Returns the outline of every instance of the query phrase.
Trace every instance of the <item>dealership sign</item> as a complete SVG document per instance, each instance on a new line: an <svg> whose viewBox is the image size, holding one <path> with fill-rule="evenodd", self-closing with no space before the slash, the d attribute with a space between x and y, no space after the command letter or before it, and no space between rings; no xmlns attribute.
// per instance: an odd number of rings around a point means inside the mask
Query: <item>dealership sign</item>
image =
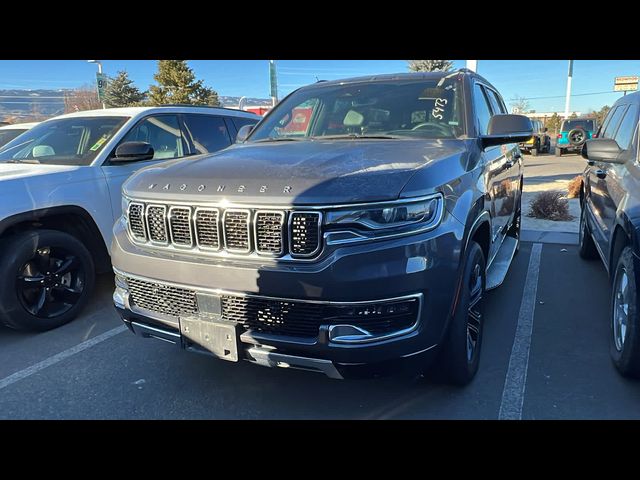
<svg viewBox="0 0 640 480"><path fill-rule="evenodd" d="M623 77L616 77L614 83L614 91L637 91L639 76L625 76Z"/></svg>

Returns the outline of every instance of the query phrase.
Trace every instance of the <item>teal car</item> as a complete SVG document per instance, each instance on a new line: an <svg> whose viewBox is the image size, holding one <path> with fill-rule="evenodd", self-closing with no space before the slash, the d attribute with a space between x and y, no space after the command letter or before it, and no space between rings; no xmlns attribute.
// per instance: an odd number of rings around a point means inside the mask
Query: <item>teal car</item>
<svg viewBox="0 0 640 480"><path fill-rule="evenodd" d="M580 153L585 142L590 139L595 137L595 133L597 130L596 120L593 118L579 118L562 121L561 130L557 137L555 152L556 156L560 156L570 151Z"/></svg>

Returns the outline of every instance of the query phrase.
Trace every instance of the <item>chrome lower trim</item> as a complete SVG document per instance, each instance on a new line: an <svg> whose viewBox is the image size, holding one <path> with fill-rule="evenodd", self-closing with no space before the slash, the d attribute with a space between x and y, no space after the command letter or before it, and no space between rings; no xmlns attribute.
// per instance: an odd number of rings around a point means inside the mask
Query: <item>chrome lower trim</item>
<svg viewBox="0 0 640 480"><path fill-rule="evenodd" d="M147 338L153 338L165 341L174 344L181 345L181 334L172 332L133 321L132 320L131 325L135 334Z"/></svg>
<svg viewBox="0 0 640 480"><path fill-rule="evenodd" d="M343 379L342 375L338 372L332 361L328 360L288 355L274 352L270 350L258 347L250 347L246 352L251 358L248 360L256 364L269 367L291 368L322 373L324 373L327 377L337 379Z"/></svg>

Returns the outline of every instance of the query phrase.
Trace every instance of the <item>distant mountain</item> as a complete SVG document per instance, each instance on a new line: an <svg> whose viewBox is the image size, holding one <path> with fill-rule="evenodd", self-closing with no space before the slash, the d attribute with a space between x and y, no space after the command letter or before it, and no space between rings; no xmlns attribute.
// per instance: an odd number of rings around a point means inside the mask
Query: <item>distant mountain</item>
<svg viewBox="0 0 640 480"><path fill-rule="evenodd" d="M63 113L64 109L64 90L51 90L47 89L29 90L24 90L13 89L9 90L0 90L0 117L13 116L20 117L31 116L35 113L42 115L51 116Z"/></svg>
<svg viewBox="0 0 640 480"><path fill-rule="evenodd" d="M64 113L64 94L66 90L62 89L53 90L49 89L25 90L15 89L0 90L0 121L4 118L12 118L13 121L18 120L29 121L34 115L50 117ZM226 96L219 96L220 101L224 107L237 107L242 97ZM271 106L271 99L246 98L246 105L261 106Z"/></svg>

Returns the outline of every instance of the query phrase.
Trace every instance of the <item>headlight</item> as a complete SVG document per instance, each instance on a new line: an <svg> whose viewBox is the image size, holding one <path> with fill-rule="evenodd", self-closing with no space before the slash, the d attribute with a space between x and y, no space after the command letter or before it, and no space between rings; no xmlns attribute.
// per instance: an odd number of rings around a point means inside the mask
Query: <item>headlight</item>
<svg viewBox="0 0 640 480"><path fill-rule="evenodd" d="M367 205L327 211L325 215L325 221L327 225L350 225L370 230L377 230L403 227L413 225L420 228L435 227L441 218L442 197L438 195L427 198L412 200L405 200L381 204Z"/></svg>

